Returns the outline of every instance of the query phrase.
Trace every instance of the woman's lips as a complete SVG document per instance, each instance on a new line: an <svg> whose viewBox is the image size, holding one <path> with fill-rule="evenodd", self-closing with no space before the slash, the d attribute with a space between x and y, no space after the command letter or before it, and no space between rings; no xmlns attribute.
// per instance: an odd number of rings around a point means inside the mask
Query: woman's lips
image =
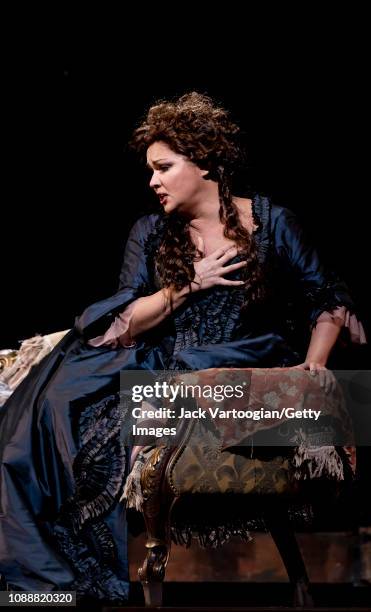
<svg viewBox="0 0 371 612"><path fill-rule="evenodd" d="M167 197L168 196L164 194L162 195L163 194L159 195L160 202L162 205L166 204Z"/></svg>

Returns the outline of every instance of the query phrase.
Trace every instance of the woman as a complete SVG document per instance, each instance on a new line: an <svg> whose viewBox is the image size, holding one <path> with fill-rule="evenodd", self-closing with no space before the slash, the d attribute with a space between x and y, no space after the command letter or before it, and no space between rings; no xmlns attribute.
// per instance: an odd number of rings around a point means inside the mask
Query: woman
<svg viewBox="0 0 371 612"><path fill-rule="evenodd" d="M201 369L224 366L248 367L297 366L319 373L325 386L332 384L325 364L341 330L348 329L355 341L365 341L345 284L323 270L314 249L305 242L294 214L257 195L252 199L232 196L233 175L241 160L237 126L231 122L227 113L202 94L190 93L175 101L154 105L134 135L133 145L146 156L151 175L150 185L159 198L161 213L143 217L135 224L128 238L118 294L91 306L77 320L74 328L13 393L1 415L1 451L2 465L1 498L0 569L11 588L30 590L77 590L79 594L120 602L128 596L125 508L119 503L128 469L127 455L120 443L120 413L118 405L118 375L122 369ZM287 304L294 299L298 287L306 302L312 333L304 359L290 343L295 330Z"/></svg>
<svg viewBox="0 0 371 612"><path fill-rule="evenodd" d="M299 355L287 343L288 334L294 331L287 305L292 299L294 280L301 285L301 291L305 298L312 332L305 359L298 367L323 372L323 378L331 379L324 371L328 358L342 328L348 329L356 342L365 342L363 330L353 314L354 306L345 284L324 270L314 249L307 244L295 216L286 209L271 205L268 199L256 196L252 199L232 196L233 174L243 158L237 141L238 127L230 121L227 112L217 107L207 97L194 93L182 97L175 103L161 103L151 108L146 119L134 134L133 145L147 157L147 165L152 172L150 186L158 196L164 215L154 215L141 219L133 229L129 242L141 242L146 270L139 280L142 284L141 294L151 293L132 302L105 334L91 341L92 345L130 345L145 332L161 327L161 338L166 330L170 335L175 322L175 339L172 347L161 351L156 341L156 356L160 365L175 368L246 364L248 350L249 365L298 365ZM212 324L211 310L217 304L219 325ZM150 281L158 290L153 292L143 289ZM217 351L208 344L229 343ZM202 315L207 316L207 325L196 325ZM122 283L127 284L124 265Z"/></svg>

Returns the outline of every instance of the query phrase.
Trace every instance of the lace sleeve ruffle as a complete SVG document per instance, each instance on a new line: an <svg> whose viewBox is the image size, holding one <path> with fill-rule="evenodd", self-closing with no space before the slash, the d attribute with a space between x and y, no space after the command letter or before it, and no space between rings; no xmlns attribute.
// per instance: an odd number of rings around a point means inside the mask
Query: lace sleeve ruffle
<svg viewBox="0 0 371 612"><path fill-rule="evenodd" d="M119 347L130 348L134 347L136 343L131 337L129 331L129 327L136 301L138 300L135 300L127 306L124 310L116 316L113 322L105 333L88 341L88 345L95 347L107 346L114 349Z"/></svg>
<svg viewBox="0 0 371 612"><path fill-rule="evenodd" d="M314 326L318 323L327 321L332 322L339 326L344 331L348 334L350 341L356 344L366 344L367 341L364 329L362 324L358 319L356 315L352 313L344 306L339 306L329 311L324 311L319 315L314 324Z"/></svg>

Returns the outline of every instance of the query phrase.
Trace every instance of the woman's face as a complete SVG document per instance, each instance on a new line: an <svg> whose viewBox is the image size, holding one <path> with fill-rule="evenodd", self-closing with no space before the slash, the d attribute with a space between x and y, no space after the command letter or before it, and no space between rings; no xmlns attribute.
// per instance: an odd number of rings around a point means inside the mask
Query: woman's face
<svg viewBox="0 0 371 612"><path fill-rule="evenodd" d="M201 201L201 197L205 189L205 181L203 177L207 174L207 170L202 170L195 164L185 157L171 150L168 145L161 141L157 141L148 147L147 154L147 165L153 172L150 182L150 186L156 193L165 212L169 213L177 209L181 212L185 212L189 211Z"/></svg>

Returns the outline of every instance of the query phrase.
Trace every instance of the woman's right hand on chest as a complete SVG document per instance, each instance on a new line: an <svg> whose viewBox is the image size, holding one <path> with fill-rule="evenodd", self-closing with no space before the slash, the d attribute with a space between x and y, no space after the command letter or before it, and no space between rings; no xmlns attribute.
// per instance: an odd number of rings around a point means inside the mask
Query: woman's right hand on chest
<svg viewBox="0 0 371 612"><path fill-rule="evenodd" d="M240 286L244 284L244 281L238 280L229 280L224 277L228 274L246 266L246 261L242 261L234 264L228 264L228 262L235 258L238 252L236 246L231 246L227 245L219 248L206 257L194 262L195 275L192 284L192 291L207 289L217 285L230 286ZM199 246L200 251L204 250Z"/></svg>

